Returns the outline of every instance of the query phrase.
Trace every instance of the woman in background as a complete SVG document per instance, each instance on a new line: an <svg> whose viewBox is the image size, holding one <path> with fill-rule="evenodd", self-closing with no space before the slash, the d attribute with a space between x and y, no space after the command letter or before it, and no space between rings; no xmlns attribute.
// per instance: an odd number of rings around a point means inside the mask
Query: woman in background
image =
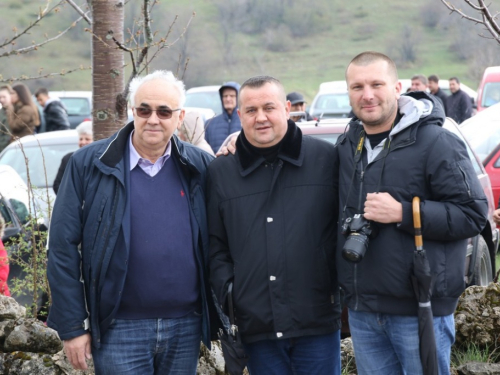
<svg viewBox="0 0 500 375"><path fill-rule="evenodd" d="M27 86L21 83L12 87L13 91L11 95L11 106L7 108L8 118L8 123L13 137L12 141L23 136L34 134L37 127L39 127L41 122L37 106L36 105L32 98L31 92Z"/></svg>
<svg viewBox="0 0 500 375"><path fill-rule="evenodd" d="M214 156L212 149L208 143L205 139L205 133L204 122L200 113L195 111L185 113L184 121L178 126L178 135L180 139L184 141L192 144L200 148Z"/></svg>

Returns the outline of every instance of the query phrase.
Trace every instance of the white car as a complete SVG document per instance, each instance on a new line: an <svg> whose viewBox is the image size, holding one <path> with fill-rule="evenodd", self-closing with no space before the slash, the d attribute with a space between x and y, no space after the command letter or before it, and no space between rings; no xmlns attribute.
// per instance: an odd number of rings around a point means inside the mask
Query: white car
<svg viewBox="0 0 500 375"><path fill-rule="evenodd" d="M309 113L312 117L317 119L328 118L344 118L348 117L351 110L347 89L347 85L345 80L341 81L337 81L325 82L320 85L318 94L315 97L309 109Z"/></svg>
<svg viewBox="0 0 500 375"><path fill-rule="evenodd" d="M71 128L73 129L82 122L88 120L92 120L92 91L50 91L48 96L59 98L64 105L67 111Z"/></svg>
<svg viewBox="0 0 500 375"><path fill-rule="evenodd" d="M217 115L222 114L222 105L219 90L221 86L203 86L191 88L186 91L186 101L184 106L188 108L205 108L210 109Z"/></svg>

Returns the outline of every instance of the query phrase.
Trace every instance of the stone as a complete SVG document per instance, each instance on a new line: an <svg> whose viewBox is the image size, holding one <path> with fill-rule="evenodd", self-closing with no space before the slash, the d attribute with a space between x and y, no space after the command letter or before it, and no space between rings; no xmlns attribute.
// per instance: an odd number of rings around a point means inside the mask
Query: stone
<svg viewBox="0 0 500 375"><path fill-rule="evenodd" d="M500 364L496 363L486 363L472 362L463 365L457 368L458 375L500 375Z"/></svg>
<svg viewBox="0 0 500 375"><path fill-rule="evenodd" d="M59 369L61 375L93 375L94 371L93 360L87 360L88 369L84 371L85 370L75 370L69 362L63 350L61 351L53 355L52 354L52 359L55 364Z"/></svg>
<svg viewBox="0 0 500 375"><path fill-rule="evenodd" d="M473 343L482 347L489 345L498 345L497 341L500 336L500 285L496 283L490 283L487 287L473 286L466 289L459 299L455 314L456 340L457 344Z"/></svg>
<svg viewBox="0 0 500 375"><path fill-rule="evenodd" d="M0 295L0 321L7 320L15 320L26 317L26 308L18 304L15 299L4 295Z"/></svg>
<svg viewBox="0 0 500 375"><path fill-rule="evenodd" d="M8 375L60 375L60 370L56 367L49 354L42 354L19 352L13 352L15 353L5 354L4 365L8 370Z"/></svg>
<svg viewBox="0 0 500 375"><path fill-rule="evenodd" d="M6 337L11 333L15 326L15 321L13 320L6 320L4 321L0 321L0 348L3 348Z"/></svg>
<svg viewBox="0 0 500 375"><path fill-rule="evenodd" d="M46 326L40 321L36 319L19 319L16 323L14 328L6 338L4 345L4 351L9 352L17 351L43 353L55 354L62 349L62 343L58 336L57 332Z"/></svg>
<svg viewBox="0 0 500 375"><path fill-rule="evenodd" d="M345 371L342 373L351 374L357 374L354 351L352 341L350 337L347 338L342 339L340 344L341 356L341 368Z"/></svg>

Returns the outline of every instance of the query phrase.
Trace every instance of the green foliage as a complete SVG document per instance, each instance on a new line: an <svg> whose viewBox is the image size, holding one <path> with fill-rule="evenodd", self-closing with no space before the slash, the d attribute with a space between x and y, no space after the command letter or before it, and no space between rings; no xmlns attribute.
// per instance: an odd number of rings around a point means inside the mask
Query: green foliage
<svg viewBox="0 0 500 375"><path fill-rule="evenodd" d="M493 347L489 346L485 347L481 347L474 343L469 343L463 346L453 346L451 356L451 364L456 368L464 364L471 362L494 363L499 359L498 347Z"/></svg>

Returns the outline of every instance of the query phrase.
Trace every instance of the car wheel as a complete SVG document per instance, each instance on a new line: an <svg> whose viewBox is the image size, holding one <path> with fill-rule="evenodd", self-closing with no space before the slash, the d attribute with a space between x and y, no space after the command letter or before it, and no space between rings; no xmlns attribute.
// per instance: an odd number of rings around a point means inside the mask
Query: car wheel
<svg viewBox="0 0 500 375"><path fill-rule="evenodd" d="M474 271L474 276L471 285L487 286L493 279L492 274L492 265L487 245L485 241L482 237L479 237L477 244L476 261Z"/></svg>

